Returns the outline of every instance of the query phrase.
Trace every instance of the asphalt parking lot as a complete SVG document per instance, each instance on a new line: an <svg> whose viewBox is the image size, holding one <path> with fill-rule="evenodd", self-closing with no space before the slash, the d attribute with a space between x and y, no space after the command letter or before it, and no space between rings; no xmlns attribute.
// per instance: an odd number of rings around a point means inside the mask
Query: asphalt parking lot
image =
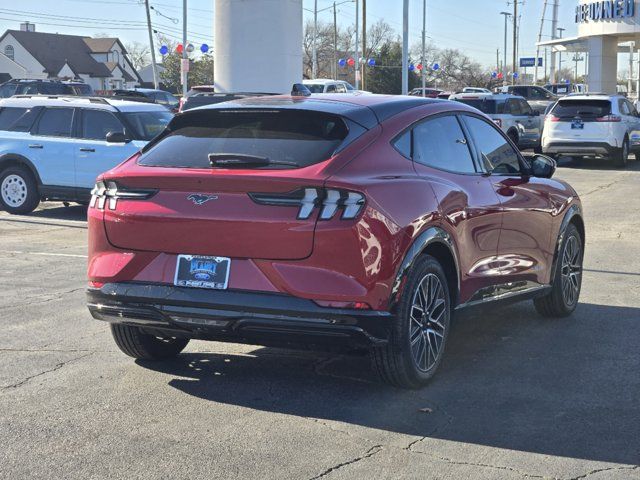
<svg viewBox="0 0 640 480"><path fill-rule="evenodd" d="M498 311L462 316L456 320L443 366L430 386L420 391L401 391L378 383L369 371L367 359L227 344L191 342L183 356L163 364L137 363L122 354L113 343L107 325L91 319L84 305L86 250L86 226L82 207L45 204L31 216L17 217L0 212L0 412L0 478L23 479L189 478L260 479L374 478L493 479L541 478L640 479L640 213L640 162L632 161L624 172L605 167L596 161L565 162L556 175L574 184L584 203L588 235L582 301L572 318L550 321L538 317L529 301Z"/></svg>

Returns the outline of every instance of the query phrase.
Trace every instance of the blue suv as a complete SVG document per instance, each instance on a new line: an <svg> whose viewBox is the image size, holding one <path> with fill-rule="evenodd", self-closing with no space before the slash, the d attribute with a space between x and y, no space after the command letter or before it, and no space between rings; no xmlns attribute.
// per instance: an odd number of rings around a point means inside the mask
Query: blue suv
<svg viewBox="0 0 640 480"><path fill-rule="evenodd" d="M0 100L0 206L10 213L23 214L32 212L42 200L72 201L82 203L88 203L95 180L99 174L112 168L131 156L162 131L173 115L162 105L87 97L26 96L18 96Z"/></svg>

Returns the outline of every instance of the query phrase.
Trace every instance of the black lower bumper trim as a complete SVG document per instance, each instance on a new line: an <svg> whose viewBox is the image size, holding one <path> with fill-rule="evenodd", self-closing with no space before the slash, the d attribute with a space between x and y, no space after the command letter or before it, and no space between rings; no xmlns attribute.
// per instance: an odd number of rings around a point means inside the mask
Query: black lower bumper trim
<svg viewBox="0 0 640 480"><path fill-rule="evenodd" d="M91 289L87 291L88 307L94 318L114 323L121 323L192 338L264 345L332 348L358 348L384 344L388 339L393 317L390 312L324 308L309 300L280 294L260 293L228 290L224 291L186 288L164 285L128 283L105 284L101 289Z"/></svg>

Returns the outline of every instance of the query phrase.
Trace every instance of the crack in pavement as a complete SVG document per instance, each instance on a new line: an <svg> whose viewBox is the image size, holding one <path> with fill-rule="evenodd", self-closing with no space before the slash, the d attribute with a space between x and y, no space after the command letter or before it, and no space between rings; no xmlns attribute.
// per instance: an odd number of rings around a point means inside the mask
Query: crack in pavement
<svg viewBox="0 0 640 480"><path fill-rule="evenodd" d="M58 370L68 364L85 358L94 354L94 352L90 352L83 355L61 362L57 364L52 368L43 371L25 378L19 382L6 386L2 387L2 391L6 390L19 388L27 383L31 380L38 377Z"/></svg>
<svg viewBox="0 0 640 480"><path fill-rule="evenodd" d="M79 291L85 290L85 287L81 287L70 290L61 292L57 292L48 295L55 295L50 298L43 299L38 301L31 301L31 299L38 298L37 296L31 296L24 298L22 303L17 304L13 305L6 305L0 306L0 310L22 307L33 305L39 305L53 301L61 299L66 295L75 293Z"/></svg>
<svg viewBox="0 0 640 480"><path fill-rule="evenodd" d="M584 479L592 475L599 473L611 471L621 470L626 470L631 471L640 469L640 466L621 466L617 467L611 467L593 470L580 476L574 477L568 480L577 480Z"/></svg>
<svg viewBox="0 0 640 480"><path fill-rule="evenodd" d="M330 467L318 475L313 477L308 480L316 480L320 478L324 477L341 468L359 462L363 460L372 457L384 449L381 445L375 445L369 449L366 453L361 456L355 458L341 463L334 466Z"/></svg>
<svg viewBox="0 0 640 480"><path fill-rule="evenodd" d="M609 188L627 179L624 177L619 179L608 184L599 186L596 188L588 192L583 194L579 194L580 198L583 198L592 194Z"/></svg>

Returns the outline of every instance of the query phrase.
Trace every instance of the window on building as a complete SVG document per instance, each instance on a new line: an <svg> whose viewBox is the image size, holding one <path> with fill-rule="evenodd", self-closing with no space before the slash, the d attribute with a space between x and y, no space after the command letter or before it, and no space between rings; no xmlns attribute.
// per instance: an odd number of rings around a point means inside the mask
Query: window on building
<svg viewBox="0 0 640 480"><path fill-rule="evenodd" d="M4 49L4 55L7 57L11 60L15 60L15 50L13 46L11 45L6 45Z"/></svg>

